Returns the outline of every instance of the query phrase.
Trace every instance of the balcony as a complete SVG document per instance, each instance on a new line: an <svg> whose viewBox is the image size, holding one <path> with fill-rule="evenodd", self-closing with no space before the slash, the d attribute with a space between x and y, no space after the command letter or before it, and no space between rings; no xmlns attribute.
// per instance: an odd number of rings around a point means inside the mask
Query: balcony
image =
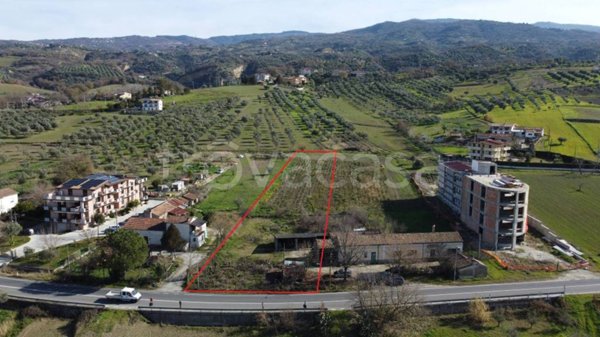
<svg viewBox="0 0 600 337"><path fill-rule="evenodd" d="M84 196L72 196L53 193L49 193L45 198L46 200L67 201L87 201L91 200L93 196L92 195Z"/></svg>

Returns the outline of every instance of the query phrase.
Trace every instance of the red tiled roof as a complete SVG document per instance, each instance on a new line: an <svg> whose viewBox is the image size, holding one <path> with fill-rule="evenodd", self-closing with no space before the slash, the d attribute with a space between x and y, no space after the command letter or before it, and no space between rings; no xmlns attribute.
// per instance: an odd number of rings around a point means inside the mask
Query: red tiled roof
<svg viewBox="0 0 600 337"><path fill-rule="evenodd" d="M166 225L165 220L161 219L154 218L134 217L130 217L127 221L123 227L123 229L136 230L145 230L158 231L162 231L166 230Z"/></svg>
<svg viewBox="0 0 600 337"><path fill-rule="evenodd" d="M9 196L16 195L19 193L10 188L2 188L4 189L0 189L0 198L3 198Z"/></svg>
<svg viewBox="0 0 600 337"><path fill-rule="evenodd" d="M187 199L191 201L194 201L199 199L199 196L193 193L187 193L183 195L183 198Z"/></svg>
<svg viewBox="0 0 600 337"><path fill-rule="evenodd" d="M463 162L459 161L450 161L444 163L445 166L455 171L471 171L471 166Z"/></svg>
<svg viewBox="0 0 600 337"><path fill-rule="evenodd" d="M188 216L168 216L165 221L168 223L176 224L188 222L189 218Z"/></svg>
<svg viewBox="0 0 600 337"><path fill-rule="evenodd" d="M151 214L158 216L161 216L167 213L176 208L180 205L175 205L167 201L162 203L155 207L151 210Z"/></svg>
<svg viewBox="0 0 600 337"><path fill-rule="evenodd" d="M184 199L182 200L181 198L178 198L174 199L170 199L166 201L172 205L179 207L180 206L187 206L187 203L188 201Z"/></svg>
<svg viewBox="0 0 600 337"><path fill-rule="evenodd" d="M188 214L188 211L182 208L178 207L169 211L168 214L171 214L177 216L184 216Z"/></svg>

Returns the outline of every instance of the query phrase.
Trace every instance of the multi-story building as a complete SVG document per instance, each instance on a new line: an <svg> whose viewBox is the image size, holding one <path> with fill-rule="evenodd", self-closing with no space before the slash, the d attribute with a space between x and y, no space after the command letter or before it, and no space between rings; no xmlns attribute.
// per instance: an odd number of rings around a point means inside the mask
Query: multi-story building
<svg viewBox="0 0 600 337"><path fill-rule="evenodd" d="M466 162L456 161L441 162L439 166L438 195L442 201L450 207L456 214L460 215L461 221L470 229L480 234L482 247L492 249L513 249L522 241L527 230L527 211L529 186L511 176L498 174L496 164L490 162L473 160L470 167Z"/></svg>
<svg viewBox="0 0 600 337"><path fill-rule="evenodd" d="M152 98L144 98L142 101L142 111L149 112L158 112L163 110L163 103L162 99Z"/></svg>
<svg viewBox="0 0 600 337"><path fill-rule="evenodd" d="M493 161L507 161L510 156L509 152L511 149L511 145L503 141L491 139L486 139L484 140L476 140L469 142L468 146L469 154L469 158L476 160Z"/></svg>
<svg viewBox="0 0 600 337"><path fill-rule="evenodd" d="M527 231L527 219L529 186L513 177L499 174L492 175L469 175L465 177L463 187L463 196L461 216L461 221L470 229L480 234L482 246L496 250L501 249L514 249L518 243L522 242Z"/></svg>
<svg viewBox="0 0 600 337"><path fill-rule="evenodd" d="M471 172L471 167L464 162L460 161L448 161L446 162L440 161L438 168L438 197L446 204L457 214L459 214L461 210L462 194L462 187L463 177L467 174Z"/></svg>
<svg viewBox="0 0 600 337"><path fill-rule="evenodd" d="M49 212L45 219L53 232L61 232L88 228L93 222L93 218L95 214L111 215L125 208L131 202L144 200L146 191L144 185L146 178L136 178L98 174L94 174L84 178L72 179L56 187L54 191L46 195L44 209Z"/></svg>

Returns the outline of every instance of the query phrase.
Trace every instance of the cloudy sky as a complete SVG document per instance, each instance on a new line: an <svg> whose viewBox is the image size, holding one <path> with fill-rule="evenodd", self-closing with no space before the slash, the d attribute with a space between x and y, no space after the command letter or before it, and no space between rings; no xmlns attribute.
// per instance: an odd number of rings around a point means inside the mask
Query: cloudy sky
<svg viewBox="0 0 600 337"><path fill-rule="evenodd" d="M401 21L413 18L427 19L436 18L450 18L483 19L523 23L531 23L539 21L600 25L600 0L382 0L0 0L0 39L13 39L28 40L46 38L92 37L105 37L131 35L188 35L200 37L294 30L301 30L313 32L335 32L364 27L384 21Z"/></svg>

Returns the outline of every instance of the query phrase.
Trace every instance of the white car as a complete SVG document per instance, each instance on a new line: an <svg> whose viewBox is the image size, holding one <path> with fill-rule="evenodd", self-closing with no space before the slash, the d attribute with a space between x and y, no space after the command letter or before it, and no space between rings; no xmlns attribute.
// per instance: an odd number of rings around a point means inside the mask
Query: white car
<svg viewBox="0 0 600 337"><path fill-rule="evenodd" d="M136 302L140 300L142 296L135 288L127 287L123 287L120 292L114 291L116 292L110 291L106 293L105 297L110 300L118 300L124 302Z"/></svg>

